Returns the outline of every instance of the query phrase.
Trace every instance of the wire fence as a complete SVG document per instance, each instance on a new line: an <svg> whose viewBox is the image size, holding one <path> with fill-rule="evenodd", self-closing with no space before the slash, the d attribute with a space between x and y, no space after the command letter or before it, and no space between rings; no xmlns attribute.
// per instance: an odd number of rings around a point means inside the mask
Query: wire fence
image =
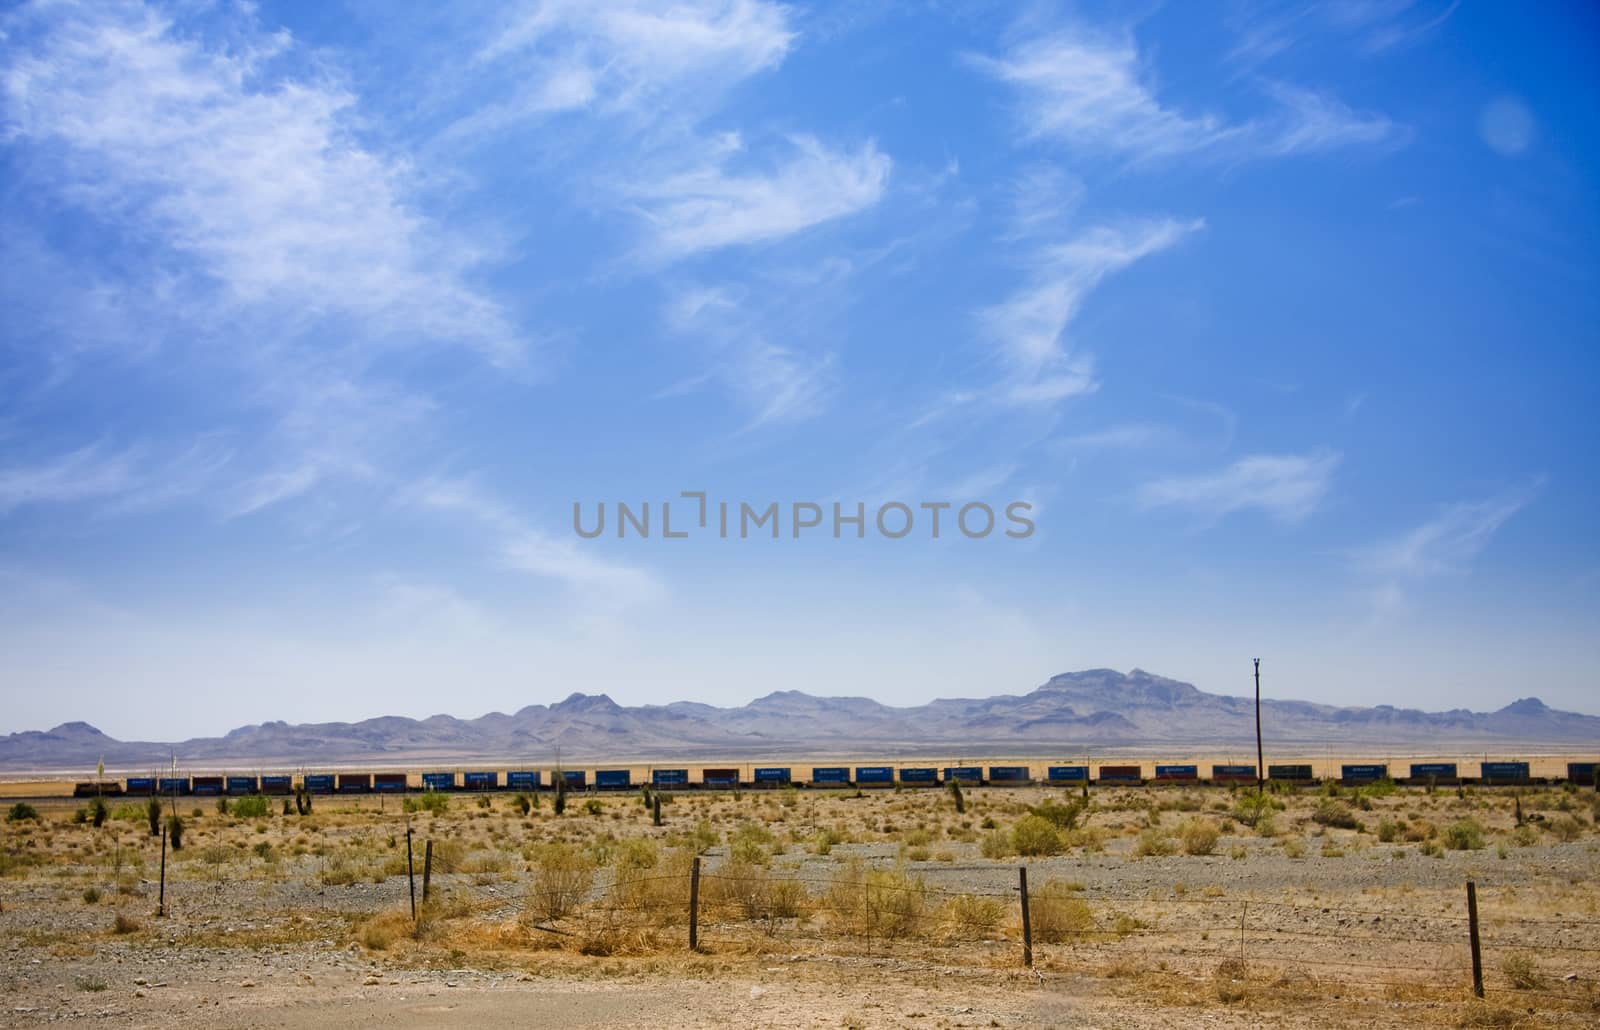
<svg viewBox="0 0 1600 1030"><path fill-rule="evenodd" d="M1258 898L1114 896L1056 880L1027 886L1025 868L983 865L941 867L940 877L964 879L950 886L895 869L852 862L832 875L723 860L704 869L697 857L688 869L614 870L610 882L595 886L592 869L562 879L537 865L519 900L529 931L567 939L592 954L683 949L775 953L793 960L875 961L938 972L962 967L1178 977L1229 1000L1232 993L1262 988L1284 997L1365 992L1388 1000L1459 999L1466 993L1584 1013L1600 1013L1600 918L1494 915L1477 921L1463 896L1456 911L1428 912Z"/></svg>

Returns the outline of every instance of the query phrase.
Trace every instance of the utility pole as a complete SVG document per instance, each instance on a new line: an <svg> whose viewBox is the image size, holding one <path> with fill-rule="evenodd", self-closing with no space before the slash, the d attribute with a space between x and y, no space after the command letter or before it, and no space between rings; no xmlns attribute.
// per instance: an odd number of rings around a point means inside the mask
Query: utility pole
<svg viewBox="0 0 1600 1030"><path fill-rule="evenodd" d="M1254 661L1255 691L1255 711L1258 761L1257 765L1258 779L1258 798L1264 791L1264 779L1265 771L1263 753L1262 738L1260 694L1260 659L1255 657Z"/></svg>

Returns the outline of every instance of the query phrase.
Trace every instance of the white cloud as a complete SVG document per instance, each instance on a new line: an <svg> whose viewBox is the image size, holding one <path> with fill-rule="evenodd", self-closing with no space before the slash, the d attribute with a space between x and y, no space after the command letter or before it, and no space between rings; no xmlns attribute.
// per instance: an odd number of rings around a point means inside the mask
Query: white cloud
<svg viewBox="0 0 1600 1030"><path fill-rule="evenodd" d="M91 445L51 459L34 463L0 467L0 515L28 505L62 503L122 495L134 488L140 480L137 457L126 450L109 454L101 445Z"/></svg>
<svg viewBox="0 0 1600 1030"><path fill-rule="evenodd" d="M773 240L869 208L882 197L893 162L870 141L853 152L831 149L810 136L791 136L786 157L767 169L735 169L730 167L745 150L739 136L730 134L721 138L715 146L698 151L696 161L689 167L628 185L626 192L650 227L655 249L668 258L732 246Z"/></svg>
<svg viewBox="0 0 1600 1030"><path fill-rule="evenodd" d="M1259 510L1282 523L1298 522L1314 512L1324 499L1342 456L1325 448L1306 455L1257 455L1245 457L1214 473L1166 478L1142 484L1136 495L1141 508L1179 507L1216 519L1242 510Z"/></svg>
<svg viewBox="0 0 1600 1030"><path fill-rule="evenodd" d="M1103 34L1080 28L1063 28L1051 34L1026 39L998 58L974 57L976 66L1015 89L1022 101L1021 120L1027 138L1051 140L1088 154L1120 156L1134 161L1156 161L1184 156L1207 156L1217 160L1287 155L1388 141L1398 129L1387 118L1357 113L1330 96L1278 83L1268 88L1277 106L1267 117L1235 123L1213 113L1185 113L1162 103L1130 33Z"/></svg>
<svg viewBox="0 0 1600 1030"><path fill-rule="evenodd" d="M354 318L364 339L405 337L466 344L506 366L518 360L523 344L501 306L466 282L477 254L455 242L407 201L406 167L362 145L354 133L356 97L323 75L282 76L276 70L295 48L287 33L264 34L249 23L234 25L232 45L210 44L144 5L61 3L20 14L31 41L3 70L6 132L58 160L61 192L106 220L131 229L194 261L200 272L221 285L225 301L250 309L270 309L280 328L330 317Z"/></svg>
<svg viewBox="0 0 1600 1030"><path fill-rule="evenodd" d="M1380 575L1405 579L1413 579L1464 572L1485 548L1498 529L1531 501L1536 491L1528 489L1505 493L1482 501L1457 503L1445 508L1434 518L1405 533L1370 548L1359 554L1363 568Z"/></svg>
<svg viewBox="0 0 1600 1030"><path fill-rule="evenodd" d="M401 501L417 507L463 515L491 533L500 562L508 568L560 582L595 607L618 608L658 601L667 592L663 583L651 572L634 566L597 557L572 540L554 537L517 516L510 508L467 483L448 480L427 480L412 486L402 494Z"/></svg>
<svg viewBox="0 0 1600 1030"><path fill-rule="evenodd" d="M1152 254L1168 249L1187 235L1203 227L1203 222L1154 219L1091 228L1066 242L1042 247L1034 252L1026 283L1003 302L978 312L981 331L995 349L1006 371L997 395L1005 403L1021 406L1050 403L1096 389L1092 357L1075 352L1062 338L1089 293L1106 277Z"/></svg>

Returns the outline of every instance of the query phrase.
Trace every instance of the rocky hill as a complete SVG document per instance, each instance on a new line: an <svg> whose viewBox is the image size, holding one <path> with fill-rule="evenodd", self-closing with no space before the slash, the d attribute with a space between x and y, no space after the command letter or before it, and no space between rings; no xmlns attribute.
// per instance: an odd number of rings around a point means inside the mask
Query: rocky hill
<svg viewBox="0 0 1600 1030"><path fill-rule="evenodd" d="M860 697L822 697L796 691L774 692L741 707L723 708L692 702L623 707L606 696L575 693L558 703L465 720L442 714L419 720L388 715L355 723L291 724L278 721L243 727L222 736L167 743L117 741L82 721L0 737L0 770L90 769L102 756L109 767L130 768L165 765L175 753L186 766L244 760L257 765L485 758L549 763L557 752L568 761L780 756L804 753L907 755L1073 753L1089 748L1170 746L1190 750L1252 745L1255 719L1251 699L1205 693L1192 685L1143 672L1100 669L1059 675L1026 694L973 699L943 699L903 709ZM1434 713L1391 707L1342 707L1298 701L1263 701L1264 733L1273 746L1408 746L1432 750L1527 743L1600 748L1600 717L1556 711L1530 697L1486 714L1460 709Z"/></svg>

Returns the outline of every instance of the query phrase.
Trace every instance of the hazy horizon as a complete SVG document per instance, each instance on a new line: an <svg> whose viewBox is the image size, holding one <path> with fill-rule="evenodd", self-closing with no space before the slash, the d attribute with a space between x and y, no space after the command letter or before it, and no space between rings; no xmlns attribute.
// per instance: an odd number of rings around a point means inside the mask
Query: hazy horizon
<svg viewBox="0 0 1600 1030"><path fill-rule="evenodd" d="M1600 158L1596 8L1419 3L1328 8L1078 5L924 7L719 0L384 5L130 1L9 5L0 23L0 673L3 733L85 720L122 739L183 739L254 723L504 711L585 691L630 704L687 699L728 706L786 688L895 703L1025 692L1061 670L1144 667L1218 694L1248 695L1256 656L1268 698L1484 712L1529 695L1565 711L1594 711L1600 654L1600 421ZM618 537L619 503L652 513L648 532ZM985 504L994 531L964 533L963 506Z"/></svg>

